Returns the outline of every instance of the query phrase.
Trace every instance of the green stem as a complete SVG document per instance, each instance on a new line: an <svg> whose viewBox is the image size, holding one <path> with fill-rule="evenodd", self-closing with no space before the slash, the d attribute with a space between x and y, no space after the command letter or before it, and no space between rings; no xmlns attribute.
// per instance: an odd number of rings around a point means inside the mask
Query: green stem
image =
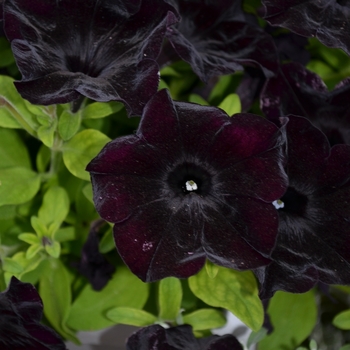
<svg viewBox="0 0 350 350"><path fill-rule="evenodd" d="M59 133L56 133L54 141L53 146L51 149L51 158L50 167L48 175L51 176L55 175L58 171L62 158L62 151L61 149L62 145L62 141L58 134Z"/></svg>
<svg viewBox="0 0 350 350"><path fill-rule="evenodd" d="M35 130L30 126L16 109L16 108L13 107L13 105L4 99L2 98L0 98L0 106L7 108L13 116L22 127L24 129L32 136L37 138L37 136Z"/></svg>

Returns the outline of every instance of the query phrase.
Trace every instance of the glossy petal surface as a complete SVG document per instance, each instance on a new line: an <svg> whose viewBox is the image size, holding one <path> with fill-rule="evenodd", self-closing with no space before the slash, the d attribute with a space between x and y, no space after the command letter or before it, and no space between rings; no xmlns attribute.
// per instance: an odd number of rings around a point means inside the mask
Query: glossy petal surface
<svg viewBox="0 0 350 350"><path fill-rule="evenodd" d="M310 72L301 65L296 63L290 63L282 66L278 76L269 79L261 95L261 107L268 118L278 123L278 118L291 114L299 115L307 118L316 126L323 131L332 145L340 143L345 143L350 144L350 102L349 98L350 88L350 80L346 79L335 87L334 91L329 91L320 77L314 73Z"/></svg>
<svg viewBox="0 0 350 350"><path fill-rule="evenodd" d="M243 69L243 65L258 67L263 71L266 76L272 76L277 69L278 63L278 56L272 38L257 25L252 24L247 21L241 7L241 1L220 0L222 1L172 0L181 16L181 20L178 26L168 28L166 35L177 53L183 60L191 64L193 71L205 82L212 76L227 74Z"/></svg>
<svg viewBox="0 0 350 350"><path fill-rule="evenodd" d="M0 294L0 349L52 350L62 350L66 349L62 339L50 328L39 323L42 316L43 305L40 297L35 288L30 283L22 283L13 276L7 290Z"/></svg>
<svg viewBox="0 0 350 350"><path fill-rule="evenodd" d="M162 0L143 1L139 0L129 1L120 0L113 2L108 0L100 1L92 0L64 1L24 0L6 0L4 7L5 31L10 43L23 79L15 84L20 94L31 102L44 105L69 102L77 99L82 95L97 101L119 100L125 103L129 113L141 114L143 106L156 91L158 84L158 66L154 60L158 56L167 25L177 22L173 8ZM152 11L155 6L158 11Z"/></svg>
<svg viewBox="0 0 350 350"><path fill-rule="evenodd" d="M144 281L152 281L169 276L188 277L199 271L207 258L223 266L241 269L256 268L267 264L269 255L274 245L278 225L277 214L271 203L285 193L287 180L282 167L285 135L283 128L279 129L273 124L260 117L249 114L238 114L230 119L221 109L180 102L172 102L166 90L162 90L153 97L145 108L139 128L135 135L122 137L109 143L87 167L92 179L95 205L102 218L114 223L114 234L116 246L121 256L132 271Z"/></svg>
<svg viewBox="0 0 350 350"><path fill-rule="evenodd" d="M263 298L269 298L277 290L301 293L310 289L319 281L328 284L350 284L350 240L349 236L350 204L348 200L350 193L350 145L337 145L331 148L324 135L305 118L293 116L289 116L289 122L287 126L288 150L288 163L286 167L289 178L289 187L281 199L284 207L278 209L279 219L279 232L275 248L272 254L272 263L267 267L261 269L256 273L261 283L261 294Z"/></svg>
<svg viewBox="0 0 350 350"><path fill-rule="evenodd" d="M166 329L158 325L153 325L141 329L130 336L127 342L126 347L127 350L147 350L151 349L156 350L184 350L182 349L191 350L243 350L242 346L233 335L216 336L211 336L206 338L196 339L192 332L192 327L188 325L184 325L176 327L173 327Z"/></svg>
<svg viewBox="0 0 350 350"><path fill-rule="evenodd" d="M350 24L349 20L350 14L350 5L348 1L325 0L314 1L296 0L281 1L277 0L261 0L266 9L265 18L270 24L287 28L300 35L308 37L316 37L324 44L330 47L341 48L350 55L350 38L348 34L350 30Z"/></svg>

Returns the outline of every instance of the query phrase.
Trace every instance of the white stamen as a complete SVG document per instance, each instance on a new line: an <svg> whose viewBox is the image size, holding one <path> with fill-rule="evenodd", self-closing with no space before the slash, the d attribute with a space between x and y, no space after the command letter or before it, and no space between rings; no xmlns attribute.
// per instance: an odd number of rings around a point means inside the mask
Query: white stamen
<svg viewBox="0 0 350 350"><path fill-rule="evenodd" d="M272 203L275 207L277 209L284 208L284 202L279 199L277 200L276 200L273 202Z"/></svg>
<svg viewBox="0 0 350 350"><path fill-rule="evenodd" d="M194 191L198 189L198 187L196 183L192 180L188 180L190 181L186 181L186 190L189 191Z"/></svg>

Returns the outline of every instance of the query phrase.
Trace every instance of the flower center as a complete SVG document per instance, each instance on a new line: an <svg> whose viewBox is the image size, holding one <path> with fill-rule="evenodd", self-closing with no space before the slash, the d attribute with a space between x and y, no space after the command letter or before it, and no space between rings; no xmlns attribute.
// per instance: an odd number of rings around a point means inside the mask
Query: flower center
<svg viewBox="0 0 350 350"><path fill-rule="evenodd" d="M278 200L273 202L273 206L274 205L276 209L283 211L290 214L294 214L299 216L303 216L306 210L308 200L307 196L299 192L292 187L288 187L287 191L286 192L282 197L282 198Z"/></svg>
<svg viewBox="0 0 350 350"><path fill-rule="evenodd" d="M192 180L188 180L190 181L186 181L185 186L185 190L190 192L191 191L196 191L198 188L197 184Z"/></svg>

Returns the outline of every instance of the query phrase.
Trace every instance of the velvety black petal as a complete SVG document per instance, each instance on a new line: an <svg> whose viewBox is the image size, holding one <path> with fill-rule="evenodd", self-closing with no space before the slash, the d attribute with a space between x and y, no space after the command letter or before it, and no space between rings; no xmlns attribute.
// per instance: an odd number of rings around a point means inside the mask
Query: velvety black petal
<svg viewBox="0 0 350 350"><path fill-rule="evenodd" d="M188 325L179 326L166 329L158 325L154 325L140 329L134 333L127 339L126 350L147 350L151 349L156 350L224 350L240 350L244 349L234 336L230 335L218 336L212 336L205 338L196 339L192 332L192 327Z"/></svg>
<svg viewBox="0 0 350 350"><path fill-rule="evenodd" d="M130 113L141 114L143 106L156 91L159 79L158 66L154 60L158 56L165 32L167 27L177 21L174 8L162 0L132 1L119 0L114 2L90 0L86 1L47 1L39 0L29 1L7 0L4 6L5 32L12 45L17 64L22 75L22 80L16 83L17 88L24 98L33 103L52 104L70 102L82 95L98 101L118 100L124 102ZM157 11L152 10L157 6Z"/></svg>
<svg viewBox="0 0 350 350"><path fill-rule="evenodd" d="M8 289L0 294L0 349L47 350L62 350L66 349L62 339L53 330L39 323L42 316L43 305L40 296L32 285L28 283L23 283L12 276Z"/></svg>
<svg viewBox="0 0 350 350"><path fill-rule="evenodd" d="M272 76L277 69L278 63L278 58L272 38L257 25L251 24L246 20L241 9L241 1L211 1L201 2L194 0L189 1L181 0L176 0L175 3L181 16L181 21L177 27L167 28L167 37L180 57L190 64L195 73L205 82L212 76L227 74L243 69L242 65L260 67L266 76Z"/></svg>
<svg viewBox="0 0 350 350"><path fill-rule="evenodd" d="M324 44L330 47L341 48L350 55L350 38L348 34L350 30L349 15L350 17L350 6L348 2L332 0L306 1L302 0L291 0L287 1L271 0L261 0L265 8L265 19L272 25L281 26L287 28L300 35L308 37L316 37Z"/></svg>
<svg viewBox="0 0 350 350"><path fill-rule="evenodd" d="M325 136L306 119L301 117L289 116L289 121L287 125L288 149L288 163L286 167L289 178L289 187L281 199L283 205L278 209L279 219L279 231L276 244L271 256L273 262L268 266L258 270L257 275L261 284L261 294L264 298L271 297L276 290L283 290L291 292L304 292L310 289L319 281L329 284L350 284L350 239L349 235L350 209L350 203L348 199L350 195L350 145L338 145L331 148Z"/></svg>
<svg viewBox="0 0 350 350"><path fill-rule="evenodd" d="M282 165L284 161L283 149L285 141L284 127L280 128L260 117L248 114L238 114L231 118L218 108L180 102L173 102L165 89L155 95L145 107L139 128L135 135L122 137L109 143L87 167L92 179L95 206L102 218L115 223L114 230L115 243L120 255L133 272L144 281L152 281L168 276L187 277L197 272L203 265L206 258L221 265L241 269L255 268L267 264L269 255L275 243L278 223L276 213L271 203L282 196L286 189L287 181Z"/></svg>
<svg viewBox="0 0 350 350"><path fill-rule="evenodd" d="M332 145L339 143L345 143L350 144L350 101L348 97L350 88L350 80L346 79L336 87L333 91L329 91L319 76L305 69L302 65L294 63L282 65L280 73L276 77L269 79L261 95L261 107L268 118L278 123L278 118L291 114L303 116L309 119L312 123L323 131Z"/></svg>
<svg viewBox="0 0 350 350"><path fill-rule="evenodd" d="M113 273L115 272L115 266L108 262L104 255L99 252L99 240L97 234L97 223L91 227L88 237L84 244L81 254L81 260L78 264L74 264L74 267L84 276L88 279L94 290L101 291L111 278Z"/></svg>

